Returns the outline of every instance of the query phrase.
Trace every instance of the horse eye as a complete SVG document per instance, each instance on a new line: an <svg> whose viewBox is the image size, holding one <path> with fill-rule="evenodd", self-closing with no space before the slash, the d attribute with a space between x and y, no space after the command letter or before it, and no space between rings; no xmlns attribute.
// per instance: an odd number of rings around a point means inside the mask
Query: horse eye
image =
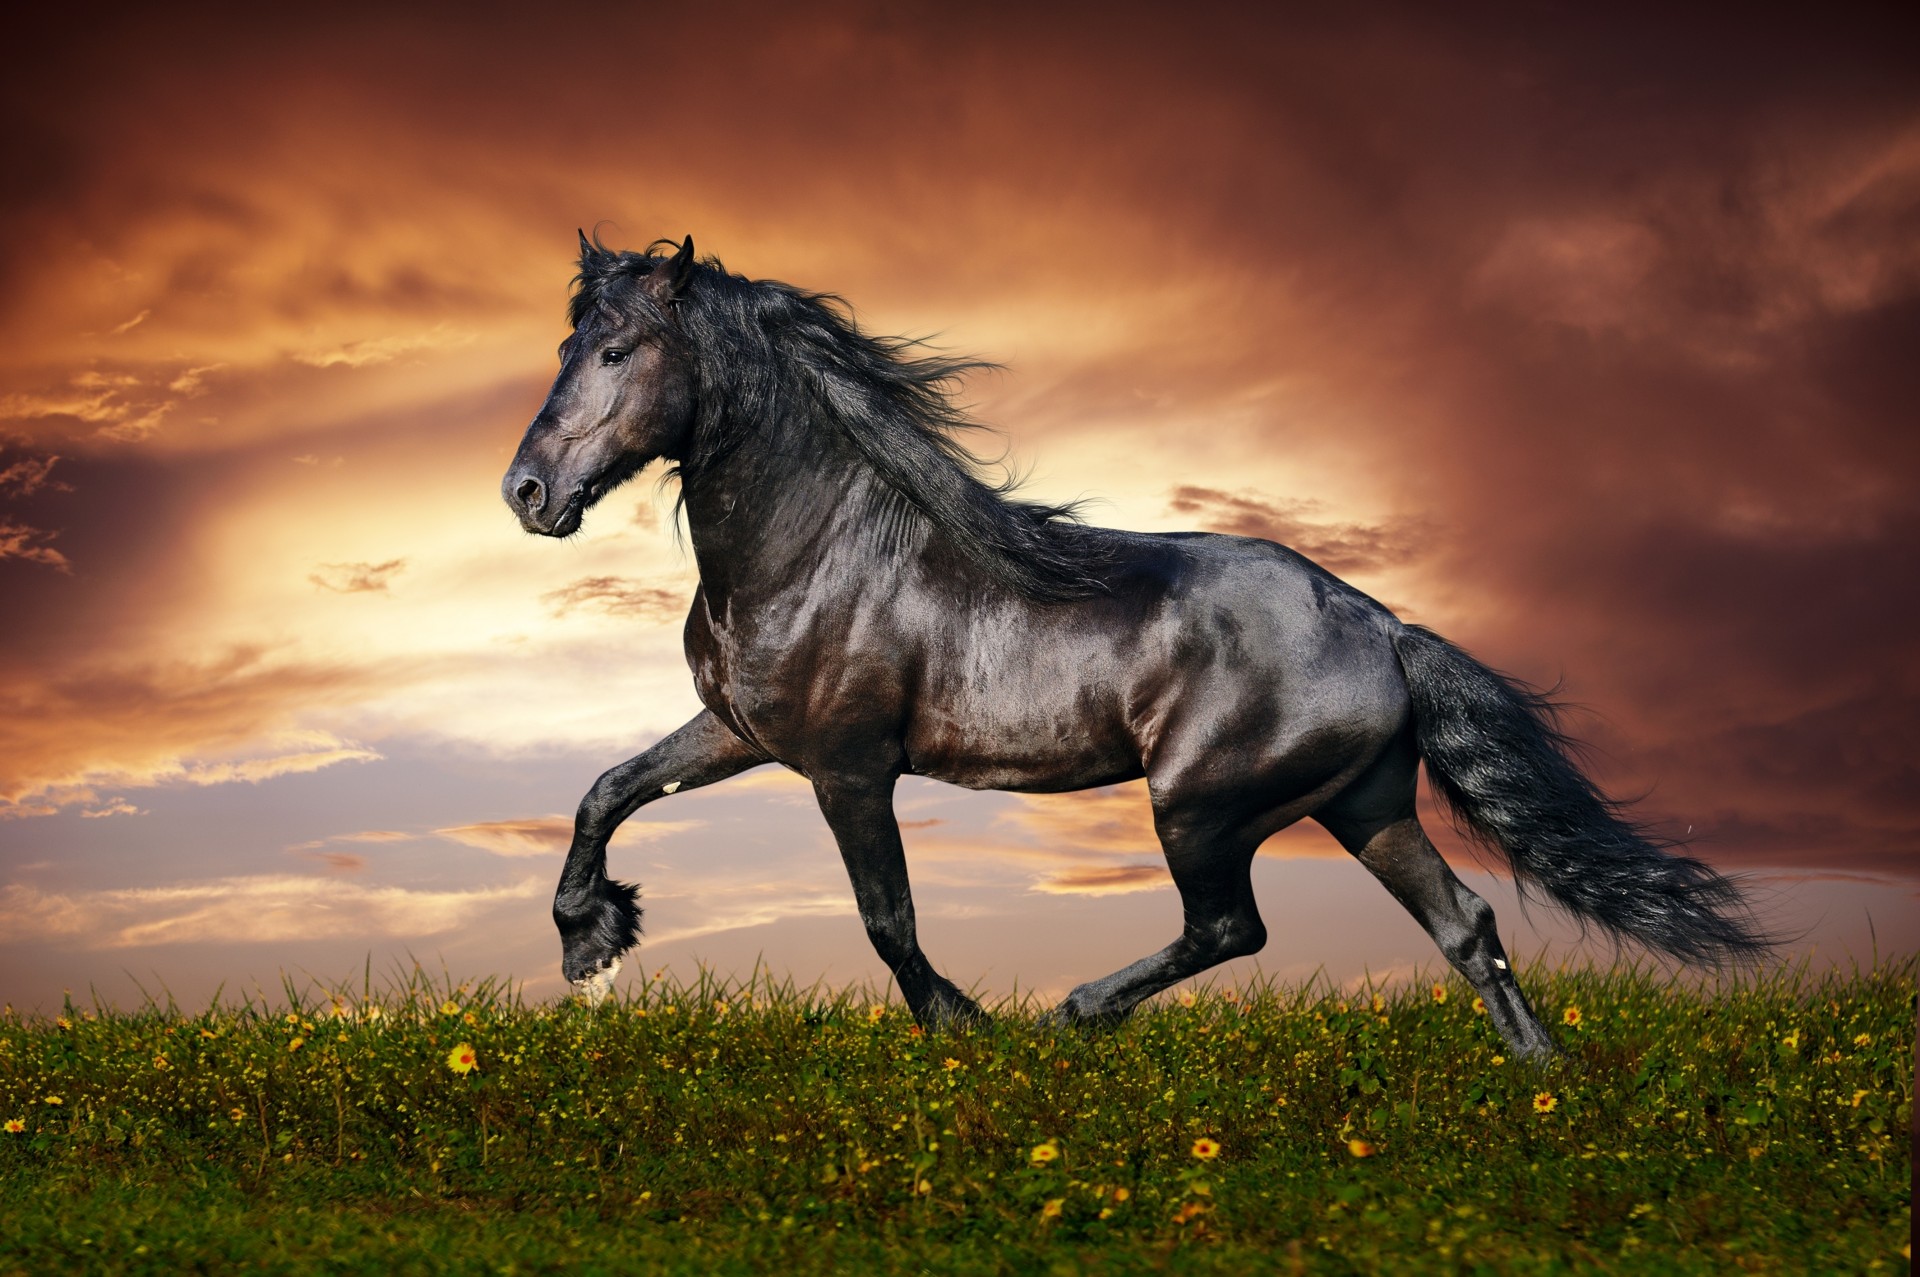
<svg viewBox="0 0 1920 1277"><path fill-rule="evenodd" d="M603 365L615 365L623 363L628 357L629 352L616 349L610 349L603 352L602 357Z"/></svg>

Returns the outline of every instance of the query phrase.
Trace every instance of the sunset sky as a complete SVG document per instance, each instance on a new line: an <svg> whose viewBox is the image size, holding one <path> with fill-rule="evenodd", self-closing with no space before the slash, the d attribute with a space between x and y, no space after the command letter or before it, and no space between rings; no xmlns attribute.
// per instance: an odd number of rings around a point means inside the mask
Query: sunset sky
<svg viewBox="0 0 1920 1277"><path fill-rule="evenodd" d="M563 991L548 906L573 805L594 777L696 712L679 630L695 578L656 469L602 503L571 542L524 536L498 497L499 478L554 373L577 226L623 248L687 234L732 270L842 294L870 332L914 334L1005 365L965 391L1038 498L1092 497L1095 521L1139 530L1209 529L1279 538L1510 673L1563 686L1604 783L1753 887L1762 918L1817 964L1920 948L1920 600L1920 96L1910 31L1839 17L1682 24L1604 6L1303 8L883 5L337 8L212 16L52 9L9 34L0 280L0 999L43 1011L91 988L124 1005L164 986L181 999L405 964L521 979L535 998ZM1180 926L1138 786L1039 799L906 782L899 795L928 955L964 988L1055 994L1165 944ZM652 806L614 842L612 872L645 883L643 966L883 981L805 783L771 768ZM1441 966L1430 940L1316 825L1277 836L1256 867L1271 976L1343 981ZM1573 929L1446 842L1518 955L1580 953Z"/></svg>

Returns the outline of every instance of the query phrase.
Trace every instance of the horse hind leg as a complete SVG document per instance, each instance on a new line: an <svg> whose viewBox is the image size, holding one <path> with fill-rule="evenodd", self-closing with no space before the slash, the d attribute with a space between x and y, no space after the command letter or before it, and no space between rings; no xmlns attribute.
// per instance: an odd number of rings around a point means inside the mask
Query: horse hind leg
<svg viewBox="0 0 1920 1277"><path fill-rule="evenodd" d="M1124 1018L1141 1002L1180 981L1236 957L1252 955L1264 946L1267 933L1257 911L1250 872L1257 841L1240 832L1221 828L1213 817L1165 811L1156 806L1155 823L1183 907L1184 925L1180 936L1160 951L1111 974L1076 987L1052 1014L1057 1022L1085 1024L1114 1023Z"/></svg>
<svg viewBox="0 0 1920 1277"><path fill-rule="evenodd" d="M1554 1049L1551 1037L1535 1015L1513 975L1497 933L1493 909L1484 900L1461 883L1427 837L1414 812L1414 758L1391 756L1315 816L1388 890L1426 930L1451 965L1465 977L1483 1000L1493 1024L1517 1057L1548 1057Z"/></svg>

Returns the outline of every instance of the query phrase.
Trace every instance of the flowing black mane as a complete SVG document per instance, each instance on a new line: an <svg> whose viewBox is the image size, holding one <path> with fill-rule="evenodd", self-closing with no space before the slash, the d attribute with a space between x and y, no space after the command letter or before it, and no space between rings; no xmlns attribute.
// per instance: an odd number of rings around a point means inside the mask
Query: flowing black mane
<svg viewBox="0 0 1920 1277"><path fill-rule="evenodd" d="M662 240L643 253L609 251L596 244L583 253L568 318L576 329L598 310L619 321L639 319L673 336L695 363L700 412L689 453L678 465L682 478L696 478L755 434L785 424L829 422L894 493L962 556L1030 599L1058 602L1104 592L1101 569L1110 558L1106 541L1078 523L1074 504L1052 505L1015 499L1016 478L993 483L982 477L983 465L956 436L959 430L980 428L952 400L953 389L964 374L994 365L932 353L917 339L863 334L839 297L732 274L711 256L697 266L695 281L667 316L637 284L668 259L653 253Z"/></svg>

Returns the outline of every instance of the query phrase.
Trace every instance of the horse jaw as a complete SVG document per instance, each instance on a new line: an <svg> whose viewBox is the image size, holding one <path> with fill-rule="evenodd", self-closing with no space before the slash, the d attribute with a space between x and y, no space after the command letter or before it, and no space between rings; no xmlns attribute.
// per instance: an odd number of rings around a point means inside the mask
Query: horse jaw
<svg viewBox="0 0 1920 1277"><path fill-rule="evenodd" d="M611 991L614 980L622 966L622 959L616 956L607 967L572 982L575 993L591 1007L597 1007L605 1000Z"/></svg>

